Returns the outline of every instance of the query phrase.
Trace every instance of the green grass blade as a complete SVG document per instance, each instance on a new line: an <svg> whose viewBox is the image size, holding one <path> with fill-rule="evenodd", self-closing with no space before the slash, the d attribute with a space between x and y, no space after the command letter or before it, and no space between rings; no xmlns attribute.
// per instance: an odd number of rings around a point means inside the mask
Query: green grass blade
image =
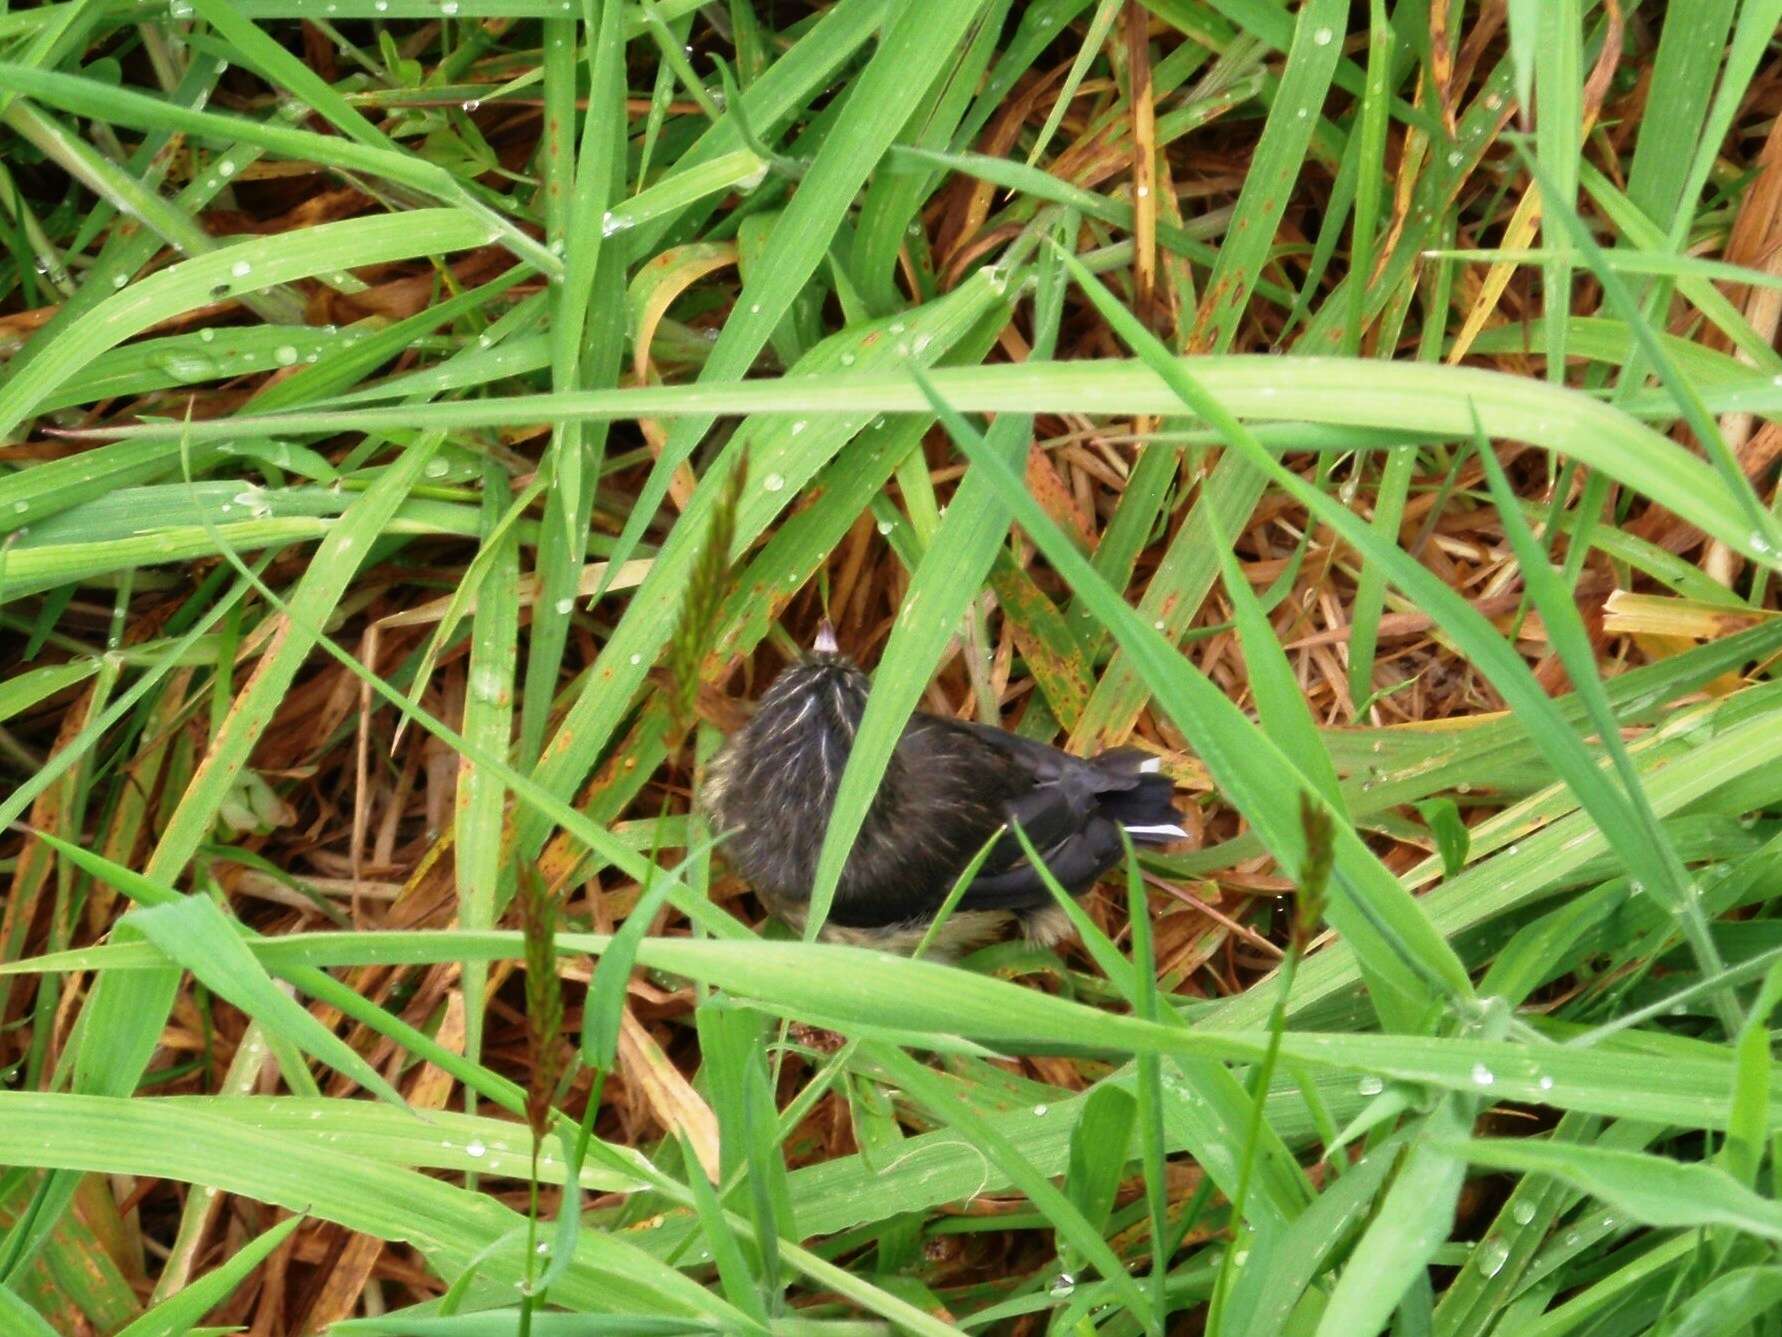
<svg viewBox="0 0 1782 1337"><path fill-rule="evenodd" d="M118 1337L181 1337L199 1326L203 1317L229 1297L255 1269L303 1223L302 1215L293 1215L246 1242L218 1267L154 1307L119 1331Z"/></svg>
<svg viewBox="0 0 1782 1337"><path fill-rule="evenodd" d="M1476 1165L1515 1172L1543 1174L1565 1181L1625 1214L1658 1227L1681 1228L1722 1225L1772 1241L1782 1237L1782 1206L1745 1188L1723 1170L1704 1163L1684 1163L1658 1156L1592 1147L1564 1146L1533 1139L1475 1139L1447 1143L1448 1151Z"/></svg>

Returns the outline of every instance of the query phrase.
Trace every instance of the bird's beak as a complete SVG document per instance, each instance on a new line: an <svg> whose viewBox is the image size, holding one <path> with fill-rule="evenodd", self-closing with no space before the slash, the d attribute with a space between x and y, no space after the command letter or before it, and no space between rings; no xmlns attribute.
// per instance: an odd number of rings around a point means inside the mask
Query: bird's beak
<svg viewBox="0 0 1782 1337"><path fill-rule="evenodd" d="M820 622L814 645L814 652L821 654L833 654L838 652L838 646L833 625L827 617Z"/></svg>

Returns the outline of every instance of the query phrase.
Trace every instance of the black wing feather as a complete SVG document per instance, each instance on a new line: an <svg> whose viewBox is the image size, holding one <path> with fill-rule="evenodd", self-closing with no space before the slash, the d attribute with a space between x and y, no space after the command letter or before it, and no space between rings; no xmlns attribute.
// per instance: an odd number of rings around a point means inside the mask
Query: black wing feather
<svg viewBox="0 0 1782 1337"><path fill-rule="evenodd" d="M1058 883L1074 895L1086 889L1099 875L1118 862L1123 850L1117 823L1098 816L1051 848L1039 847L1043 861ZM979 874L961 898L962 910L995 909L1016 911L1042 908L1054 904L1054 898L1037 868L1025 861L998 874Z"/></svg>

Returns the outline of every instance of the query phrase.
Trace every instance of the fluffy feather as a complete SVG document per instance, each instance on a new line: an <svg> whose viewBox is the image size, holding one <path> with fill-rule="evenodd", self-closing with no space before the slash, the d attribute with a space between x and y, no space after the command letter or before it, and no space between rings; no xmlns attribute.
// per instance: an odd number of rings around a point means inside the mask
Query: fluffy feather
<svg viewBox="0 0 1782 1337"><path fill-rule="evenodd" d="M1121 859L1120 826L1138 843L1161 843L1184 837L1171 801L1173 787L1148 754L1126 747L1086 759L995 729L918 712L905 728L843 872L823 936L905 950L912 948L968 862L1004 822L1018 823L1062 885L1075 894ZM764 695L752 720L728 739L709 767L698 802L713 827L726 835L723 854L779 917L801 927L836 792L867 699L868 679L855 665L820 638L818 652L783 672ZM1032 937L1052 942L1066 935L1063 917L1011 832L999 840L946 927L943 950L995 937L1012 919Z"/></svg>

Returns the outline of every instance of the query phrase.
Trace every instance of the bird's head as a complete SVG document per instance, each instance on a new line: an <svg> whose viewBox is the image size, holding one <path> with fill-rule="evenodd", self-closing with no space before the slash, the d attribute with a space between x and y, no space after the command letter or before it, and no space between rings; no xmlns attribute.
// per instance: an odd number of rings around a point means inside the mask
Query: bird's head
<svg viewBox="0 0 1782 1337"><path fill-rule="evenodd" d="M811 652L781 672L761 699L750 729L758 743L795 758L807 758L827 770L839 758L844 760L864 709L870 684L864 672L840 650L832 626L825 620L819 630Z"/></svg>

